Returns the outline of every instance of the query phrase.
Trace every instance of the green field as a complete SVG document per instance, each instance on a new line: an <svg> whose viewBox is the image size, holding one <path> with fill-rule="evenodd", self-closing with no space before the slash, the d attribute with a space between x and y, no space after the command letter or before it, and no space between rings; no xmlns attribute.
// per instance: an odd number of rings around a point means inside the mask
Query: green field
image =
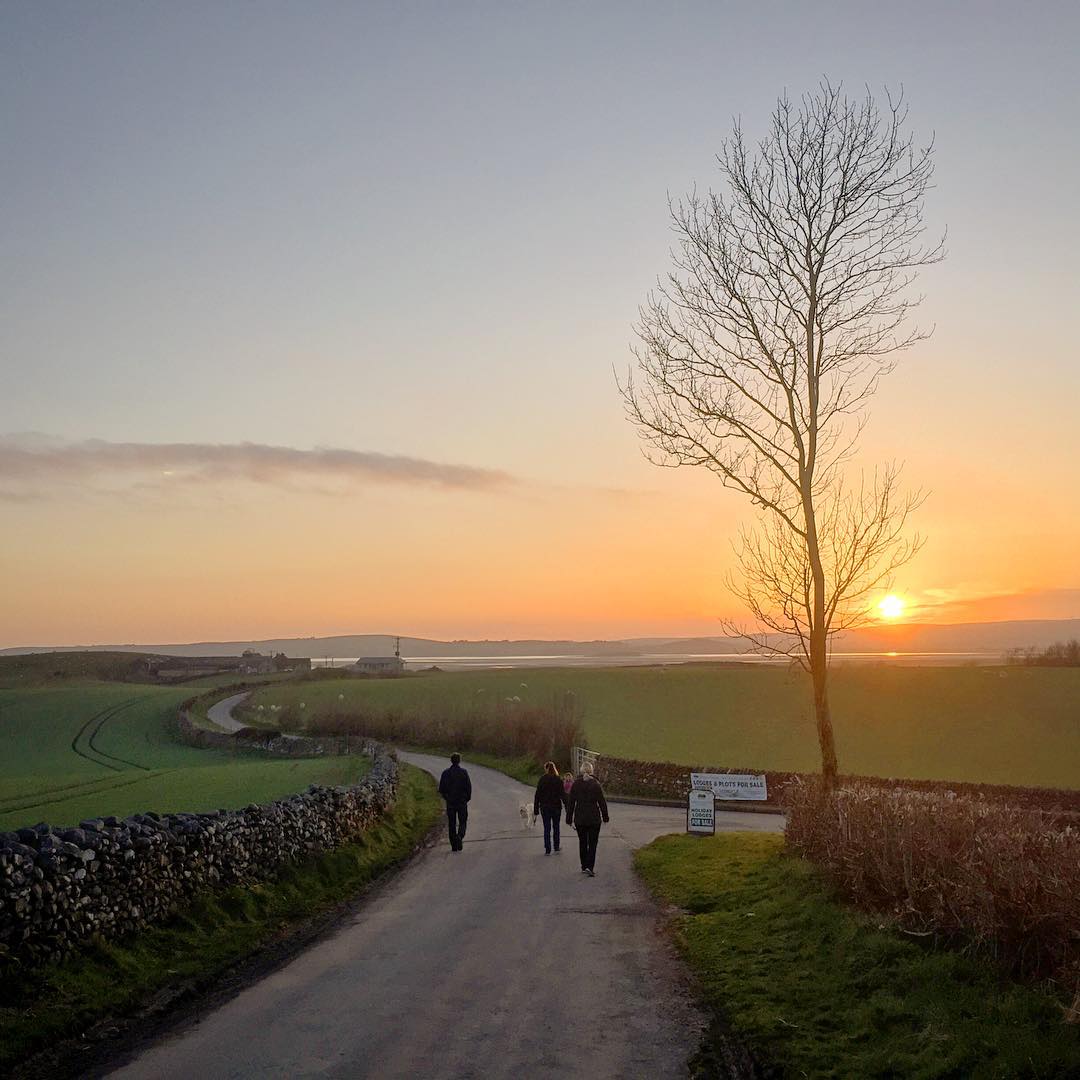
<svg viewBox="0 0 1080 1080"><path fill-rule="evenodd" d="M525 703L544 704L557 692L573 691L583 707L588 745L601 753L659 761L797 771L820 767L805 675L780 668L692 664L661 667L603 668L548 668L432 673L400 679L347 679L289 684L259 689L250 704L306 705L306 714L354 709L419 709L460 708L517 696ZM1080 669L1019 667L900 667L850 665L833 668L832 698L838 755L842 772L893 777L1080 788Z"/></svg>
<svg viewBox="0 0 1080 1080"><path fill-rule="evenodd" d="M124 684L90 683L31 689L0 689L0 832L43 820L55 826L72 825L85 818L146 812L201 811L263 802L305 789L310 783L337 784L352 782L368 765L364 757L290 760L269 760L254 754L199 749L179 743L171 732L178 704L191 694L190 689Z"/></svg>

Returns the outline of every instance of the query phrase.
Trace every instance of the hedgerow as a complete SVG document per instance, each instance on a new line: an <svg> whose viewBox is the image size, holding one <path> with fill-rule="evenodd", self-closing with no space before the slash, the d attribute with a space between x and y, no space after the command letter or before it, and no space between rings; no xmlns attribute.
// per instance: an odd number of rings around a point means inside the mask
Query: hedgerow
<svg viewBox="0 0 1080 1080"><path fill-rule="evenodd" d="M901 928L914 934L946 938L989 954L1014 974L1027 979L1052 981L1072 1004L1067 1016L1080 1023L1080 829L1059 824L1047 815L974 797L853 784L829 793L818 780L813 779L790 785L786 791L788 845L823 868L847 899L862 907L890 912Z"/></svg>
<svg viewBox="0 0 1080 1080"><path fill-rule="evenodd" d="M580 709L573 695L557 693L546 706L509 701L485 706L434 705L411 710L345 707L313 710L309 717L296 707L288 706L278 714L281 730L301 731L310 736L347 735L364 736L396 744L481 752L505 758L529 758L538 763L550 760L569 762L571 748L584 742Z"/></svg>

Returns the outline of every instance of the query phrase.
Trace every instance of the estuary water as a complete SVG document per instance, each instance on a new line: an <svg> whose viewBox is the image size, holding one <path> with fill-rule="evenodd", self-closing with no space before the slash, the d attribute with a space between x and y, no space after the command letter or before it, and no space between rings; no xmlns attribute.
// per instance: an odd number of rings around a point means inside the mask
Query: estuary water
<svg viewBox="0 0 1080 1080"><path fill-rule="evenodd" d="M406 671L426 670L434 666L444 670L503 669L549 667L579 667L583 668L635 666L675 665L691 663L755 665L775 666L791 663L787 658L743 653L709 654L679 653L588 656L572 655L468 656L404 658ZM834 664L875 664L891 666L929 666L990 665L1004 662L1001 654L986 652L836 652L831 659ZM356 662L357 657L312 658L312 667L344 667Z"/></svg>

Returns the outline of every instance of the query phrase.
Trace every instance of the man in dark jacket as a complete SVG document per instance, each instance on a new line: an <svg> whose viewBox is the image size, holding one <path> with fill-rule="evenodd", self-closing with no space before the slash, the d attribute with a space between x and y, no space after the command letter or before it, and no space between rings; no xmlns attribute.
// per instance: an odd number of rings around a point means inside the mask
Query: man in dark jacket
<svg viewBox="0 0 1080 1080"><path fill-rule="evenodd" d="M456 753L451 755L451 765L441 775L438 789L446 804L450 844L453 851L460 853L466 830L468 814L467 806L472 794L471 782L467 771L460 766L460 754Z"/></svg>
<svg viewBox="0 0 1080 1080"><path fill-rule="evenodd" d="M594 877L595 859L602 819L604 823L609 822L608 806L600 784L594 777L592 763L585 762L580 776L571 787L567 810L567 824L576 826L579 838L579 847L582 872Z"/></svg>
<svg viewBox="0 0 1080 1080"><path fill-rule="evenodd" d="M551 855L553 840L555 853L560 850L560 823L566 800L566 794L556 765L550 761L545 764L545 773L539 780L534 797L533 816L542 816L543 824L545 854Z"/></svg>

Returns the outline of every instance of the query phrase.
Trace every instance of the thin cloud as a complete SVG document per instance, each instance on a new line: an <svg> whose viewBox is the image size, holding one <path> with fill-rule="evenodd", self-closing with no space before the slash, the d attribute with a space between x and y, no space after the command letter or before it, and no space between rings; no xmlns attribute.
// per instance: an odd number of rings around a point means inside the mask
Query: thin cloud
<svg viewBox="0 0 1080 1080"><path fill-rule="evenodd" d="M1049 620L1080 618L1080 588L1030 588L1007 592L996 592L962 587L957 588L931 588L914 596L911 613L913 617L929 617L935 622L979 622L1021 620Z"/></svg>
<svg viewBox="0 0 1080 1080"><path fill-rule="evenodd" d="M351 486L373 484L431 488L458 491L485 491L513 486L517 479L501 470L433 461L421 458L339 448L302 449L264 444L153 443L113 442L97 439L66 443L36 436L0 436L0 498L16 502L44 495L55 485L96 484L111 491L169 485L200 486L239 482L284 488L335 483Z"/></svg>

